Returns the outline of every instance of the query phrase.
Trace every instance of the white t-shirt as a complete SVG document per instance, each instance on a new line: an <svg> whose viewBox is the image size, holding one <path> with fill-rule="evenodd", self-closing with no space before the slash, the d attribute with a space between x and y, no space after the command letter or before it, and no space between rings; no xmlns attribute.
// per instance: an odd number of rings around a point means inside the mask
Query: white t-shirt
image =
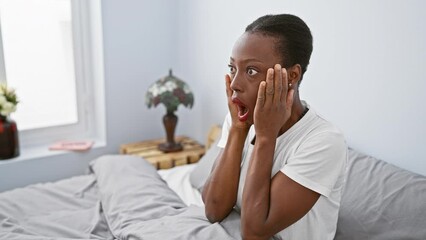
<svg viewBox="0 0 426 240"><path fill-rule="evenodd" d="M342 133L337 128L317 114L313 109L304 102L302 103L310 109L305 116L283 134L277 138L273 163L271 178L280 171L293 180L307 188L321 194L320 197L313 207L306 215L290 226L275 235L273 239L298 240L302 239L311 240L322 240L333 239L335 234L342 190L345 178L347 157L347 147ZM237 202L235 208L240 212L241 206L243 189L249 163L253 148L251 142L255 135L255 130L253 125L249 131L243 151ZM224 148L226 144L230 127L232 122L229 112L225 119L222 129L222 136L217 146Z"/></svg>

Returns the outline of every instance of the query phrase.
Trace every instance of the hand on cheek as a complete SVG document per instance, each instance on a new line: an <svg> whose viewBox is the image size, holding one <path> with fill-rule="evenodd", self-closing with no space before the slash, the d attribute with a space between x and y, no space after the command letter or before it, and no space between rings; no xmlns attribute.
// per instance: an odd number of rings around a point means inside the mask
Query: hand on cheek
<svg viewBox="0 0 426 240"><path fill-rule="evenodd" d="M294 89L288 89L288 82L287 71L278 64L276 64L272 70L272 68L268 69L266 79L260 83L258 91L256 106L254 112L254 123L256 131L256 135L259 136L276 137L284 123L290 118L293 99Z"/></svg>

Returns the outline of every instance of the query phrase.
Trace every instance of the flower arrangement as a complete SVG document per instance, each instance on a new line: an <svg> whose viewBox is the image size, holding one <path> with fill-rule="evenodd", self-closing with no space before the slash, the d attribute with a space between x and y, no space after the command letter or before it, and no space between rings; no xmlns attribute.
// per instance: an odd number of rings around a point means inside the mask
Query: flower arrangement
<svg viewBox="0 0 426 240"><path fill-rule="evenodd" d="M15 112L17 107L17 105L19 102L18 100L14 89L10 88L4 83L0 83L0 114L2 117L6 117L11 113Z"/></svg>
<svg viewBox="0 0 426 240"><path fill-rule="evenodd" d="M157 81L152 85L149 88L146 94L146 104L150 109L153 105L155 108L158 104L162 103L166 108L168 113L176 111L179 105L182 104L186 107L192 108L194 100L193 94L187 84L172 75L171 69L168 76Z"/></svg>

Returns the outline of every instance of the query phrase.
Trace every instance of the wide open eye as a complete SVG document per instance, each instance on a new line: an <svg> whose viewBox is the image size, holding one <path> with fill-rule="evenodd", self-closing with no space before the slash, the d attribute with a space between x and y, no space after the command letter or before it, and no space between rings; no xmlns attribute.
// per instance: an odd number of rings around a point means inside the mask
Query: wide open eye
<svg viewBox="0 0 426 240"><path fill-rule="evenodd" d="M229 71L231 75L234 75L236 71L236 68L230 64L227 66L229 67Z"/></svg>
<svg viewBox="0 0 426 240"><path fill-rule="evenodd" d="M247 74L250 76L253 76L257 74L258 72L258 71L252 68L248 68L247 70Z"/></svg>

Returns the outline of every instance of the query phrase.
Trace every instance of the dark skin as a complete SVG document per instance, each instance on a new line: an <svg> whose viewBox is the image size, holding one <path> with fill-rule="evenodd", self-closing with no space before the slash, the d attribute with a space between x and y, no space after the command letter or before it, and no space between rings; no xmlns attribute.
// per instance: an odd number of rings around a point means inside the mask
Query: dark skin
<svg viewBox="0 0 426 240"><path fill-rule="evenodd" d="M236 203L237 199L241 160L243 147L251 125L254 124L256 131L256 137L244 187L241 210L241 228L243 239L267 239L289 226L304 216L313 206L321 195L295 182L280 171L271 178L271 174L276 142L276 138L285 132L301 118L304 108L299 97L298 84L301 78L301 67L297 64L286 69L281 67L282 58L276 50L277 38L255 33L244 33L239 39L234 46L230 60L230 74L225 77L228 105L232 119L227 144L217 158L209 178L204 187L202 195L205 206L206 215L210 222L220 222L231 212Z"/></svg>

